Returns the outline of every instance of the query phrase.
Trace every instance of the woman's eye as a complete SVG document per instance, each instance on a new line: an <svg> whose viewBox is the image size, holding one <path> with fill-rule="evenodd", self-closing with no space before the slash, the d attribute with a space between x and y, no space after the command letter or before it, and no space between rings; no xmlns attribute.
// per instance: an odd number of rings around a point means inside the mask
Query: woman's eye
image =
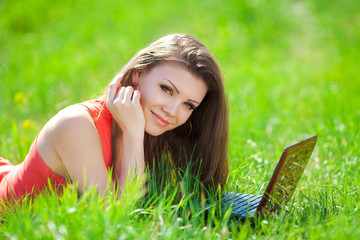
<svg viewBox="0 0 360 240"><path fill-rule="evenodd" d="M189 103L185 103L185 106L190 110L194 110L195 108L195 106L193 104Z"/></svg>
<svg viewBox="0 0 360 240"><path fill-rule="evenodd" d="M172 92L170 88L164 85L162 85L160 86L163 91L167 93L171 94Z"/></svg>

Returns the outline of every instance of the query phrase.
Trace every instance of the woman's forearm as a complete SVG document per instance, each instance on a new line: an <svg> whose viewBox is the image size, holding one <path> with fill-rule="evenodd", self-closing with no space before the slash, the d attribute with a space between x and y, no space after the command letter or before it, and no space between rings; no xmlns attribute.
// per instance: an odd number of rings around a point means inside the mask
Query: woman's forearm
<svg viewBox="0 0 360 240"><path fill-rule="evenodd" d="M127 179L132 182L135 177L140 175L141 177L144 173L144 143L143 145L144 137L143 133L137 135L124 132L123 133L120 140L122 145L121 150L116 160L115 169L115 176L118 181L120 189L125 188Z"/></svg>

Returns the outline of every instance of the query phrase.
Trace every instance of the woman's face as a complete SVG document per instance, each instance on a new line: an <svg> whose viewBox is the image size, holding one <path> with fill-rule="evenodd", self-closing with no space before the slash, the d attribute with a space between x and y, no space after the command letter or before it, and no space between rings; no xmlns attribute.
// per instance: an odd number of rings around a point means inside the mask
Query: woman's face
<svg viewBox="0 0 360 240"><path fill-rule="evenodd" d="M145 130L149 135L157 136L165 132L173 129L185 123L188 119L193 111L201 103L205 96L207 91L207 87L205 83L202 79L195 76L182 66L174 64L161 64L147 72L141 73L135 72L133 76L133 81L135 88L139 90L141 94L140 102L144 113L145 121Z"/></svg>

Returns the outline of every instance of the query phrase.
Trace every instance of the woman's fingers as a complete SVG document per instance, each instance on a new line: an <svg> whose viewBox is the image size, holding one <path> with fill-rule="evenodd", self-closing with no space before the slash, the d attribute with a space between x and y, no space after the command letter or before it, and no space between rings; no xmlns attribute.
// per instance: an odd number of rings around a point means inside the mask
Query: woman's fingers
<svg viewBox="0 0 360 240"><path fill-rule="evenodd" d="M121 82L123 78L123 75L121 74L117 75L116 75L111 82L110 85L114 85L116 86L120 85Z"/></svg>
<svg viewBox="0 0 360 240"><path fill-rule="evenodd" d="M136 90L135 90L133 95L132 102L132 103L136 103L140 102L140 91Z"/></svg>
<svg viewBox="0 0 360 240"><path fill-rule="evenodd" d="M139 136L139 134L144 134L145 122L144 114L140 102L140 93L138 90L134 90L130 85L126 87L121 87L117 94L108 106L109 111L111 112L112 116L115 120L124 133L125 132Z"/></svg>
<svg viewBox="0 0 360 240"><path fill-rule="evenodd" d="M129 87L126 87L123 99L123 102L131 102L131 101L133 94L134 90L131 86L127 86Z"/></svg>
<svg viewBox="0 0 360 240"><path fill-rule="evenodd" d="M140 92L132 87L130 86L122 87L116 92L113 87L118 83L114 80L109 87L109 93L107 97L107 107L111 114L113 118L121 129L127 134L132 134L135 136L141 136L144 134L145 124L145 119L143 111L140 102Z"/></svg>
<svg viewBox="0 0 360 240"><path fill-rule="evenodd" d="M108 105L112 103L117 93L118 86L120 85L122 78L123 80L123 75L117 75L112 81L109 86L108 89L106 101L107 106Z"/></svg>
<svg viewBox="0 0 360 240"><path fill-rule="evenodd" d="M121 101L123 100L126 88L125 87L121 87L118 92L116 96L114 97L113 101L114 103L117 99L119 102L123 102Z"/></svg>
<svg viewBox="0 0 360 240"><path fill-rule="evenodd" d="M124 103L139 103L140 97L140 93L138 90L134 90L133 87L129 86L125 87L121 87L120 89L114 98L112 102L113 103L117 102Z"/></svg>

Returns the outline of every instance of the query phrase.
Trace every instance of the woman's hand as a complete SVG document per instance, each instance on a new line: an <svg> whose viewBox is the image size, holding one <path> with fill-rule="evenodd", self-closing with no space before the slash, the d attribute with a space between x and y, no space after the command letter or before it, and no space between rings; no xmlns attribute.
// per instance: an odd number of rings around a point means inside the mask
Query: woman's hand
<svg viewBox="0 0 360 240"><path fill-rule="evenodd" d="M138 90L134 90L131 86L118 88L122 79L122 76L116 76L109 86L108 91L106 102L106 105L115 120L123 132L125 134L129 134L135 136L143 136L145 127L145 120L142 108L140 104L140 93Z"/></svg>

